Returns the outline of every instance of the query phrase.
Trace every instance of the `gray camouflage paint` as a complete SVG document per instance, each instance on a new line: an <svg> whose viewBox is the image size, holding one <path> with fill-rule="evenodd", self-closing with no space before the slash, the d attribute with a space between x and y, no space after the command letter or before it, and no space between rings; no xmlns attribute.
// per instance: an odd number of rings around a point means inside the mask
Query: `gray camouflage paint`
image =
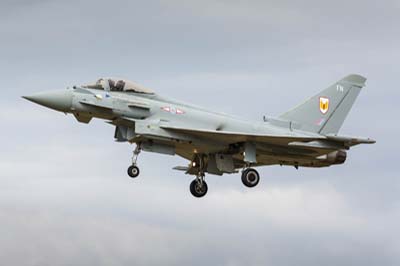
<svg viewBox="0 0 400 266"><path fill-rule="evenodd" d="M343 163L346 158L346 148L363 143L374 143L374 140L366 140L354 137L350 138L336 136L366 80L363 76L349 75L297 107L280 116L280 120L274 119L275 123L267 121L261 122L247 121L163 98L152 92L129 85L134 83L123 80L103 78L99 80L98 85L78 86L62 91L40 93L32 96L23 96L28 100L56 110L74 114L78 121L88 123L93 117L105 119L116 126L115 138L119 141L128 141L142 146L143 150L169 154L177 154L189 160L194 161L197 153L209 156L204 171L214 174L234 173L236 169L244 168L252 165L259 166L276 164L311 167L323 167ZM186 173L197 175L197 171L203 171L202 169L195 170L191 162ZM118 90L114 85L120 83L126 85ZM250 144L253 148L249 149Z"/></svg>

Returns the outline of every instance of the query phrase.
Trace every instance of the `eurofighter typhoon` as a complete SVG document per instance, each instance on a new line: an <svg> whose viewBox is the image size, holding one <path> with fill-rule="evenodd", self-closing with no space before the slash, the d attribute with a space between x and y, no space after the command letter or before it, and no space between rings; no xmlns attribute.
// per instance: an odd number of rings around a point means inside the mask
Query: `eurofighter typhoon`
<svg viewBox="0 0 400 266"><path fill-rule="evenodd" d="M296 107L275 118L265 118L260 121L250 121L208 110L166 98L148 89L128 80L113 78L100 78L97 82L57 91L42 92L23 98L54 110L72 114L79 122L88 123L94 118L102 119L116 127L114 137L116 141L136 144L131 164L126 172L133 178L138 177L140 172L136 161L141 151L181 156L191 162L186 166L179 166L174 168L196 177L190 184L190 191L194 197L203 197L208 191L205 174L218 175L240 173L243 184L248 187L255 187L260 181L259 173L253 168L263 166L274 165L317 168L343 164L347 156L347 150L356 145L376 143L368 138L342 136L337 134L362 88L365 86L366 78L359 75L349 75Z"/></svg>

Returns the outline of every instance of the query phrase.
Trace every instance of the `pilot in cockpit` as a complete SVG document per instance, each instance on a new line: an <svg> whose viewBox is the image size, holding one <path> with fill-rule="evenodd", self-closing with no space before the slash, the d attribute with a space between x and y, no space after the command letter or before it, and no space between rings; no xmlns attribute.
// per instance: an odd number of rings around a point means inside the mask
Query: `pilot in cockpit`
<svg viewBox="0 0 400 266"><path fill-rule="evenodd" d="M125 92L130 92L146 94L155 94L152 90L145 88L133 82L121 79L107 78L100 78L94 83L87 84L82 86L82 87L91 89L95 89L108 91Z"/></svg>

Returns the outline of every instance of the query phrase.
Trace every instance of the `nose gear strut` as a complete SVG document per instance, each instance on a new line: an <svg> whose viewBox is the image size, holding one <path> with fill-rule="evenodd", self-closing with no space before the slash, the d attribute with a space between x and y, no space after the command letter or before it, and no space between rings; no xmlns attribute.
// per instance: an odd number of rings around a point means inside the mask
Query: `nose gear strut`
<svg viewBox="0 0 400 266"><path fill-rule="evenodd" d="M140 172L140 170L138 166L137 165L137 160L139 155L141 151L141 143L137 144L135 149L133 152L132 161L132 165L128 168L127 172L128 174L131 178L135 178L139 176Z"/></svg>

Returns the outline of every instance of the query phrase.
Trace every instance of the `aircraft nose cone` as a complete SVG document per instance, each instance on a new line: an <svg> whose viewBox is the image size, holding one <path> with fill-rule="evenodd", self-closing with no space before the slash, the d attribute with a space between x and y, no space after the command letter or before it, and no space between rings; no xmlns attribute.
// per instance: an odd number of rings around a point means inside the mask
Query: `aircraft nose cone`
<svg viewBox="0 0 400 266"><path fill-rule="evenodd" d="M23 98L43 106L59 111L66 112L70 111L72 104L72 91L68 90L56 90L58 91L53 91L37 93L33 95L29 96L23 96Z"/></svg>

